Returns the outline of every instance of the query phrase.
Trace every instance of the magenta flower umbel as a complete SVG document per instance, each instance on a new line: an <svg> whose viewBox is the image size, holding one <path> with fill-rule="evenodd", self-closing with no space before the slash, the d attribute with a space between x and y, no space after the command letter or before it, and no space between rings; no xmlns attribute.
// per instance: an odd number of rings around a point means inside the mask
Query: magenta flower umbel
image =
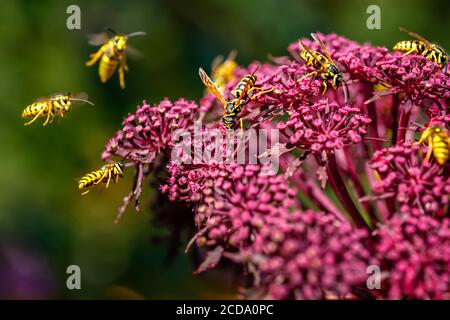
<svg viewBox="0 0 450 320"><path fill-rule="evenodd" d="M193 273L200 273L212 268L231 268L243 287L239 289L245 298L298 299L450 299L450 167L448 161L436 162L433 151L426 159L427 152L437 146L446 152L450 149L449 128L450 76L432 60L416 54L405 55L366 43L361 44L338 35L317 33L348 85L350 96L346 100L341 86L334 90L330 79L324 94L322 64L308 64L301 58L298 40L289 45L288 55L235 68L232 81L228 82L223 93L225 101L236 99L233 89L245 75L256 73L255 88L239 101L244 103L239 113L227 110L239 125L243 119L243 129L229 130L222 125L223 106L214 94L206 93L197 103L183 99L172 102L167 99L152 105L145 103L124 119L122 128L108 141L102 159L109 162L113 156L125 158L125 175L134 166L135 172L134 184L119 212L120 218L132 200L136 199L136 209L147 176L152 187L157 187L158 208L188 208L177 212L162 210L151 216L173 225L172 238L183 239L187 231L191 240L186 243L186 252L194 251L201 260ZM442 128L441 143L435 144L436 139L418 143L419 135L433 125ZM312 49L324 54L318 43L306 36L301 41ZM373 286L368 286L369 268L381 271ZM272 129L278 141L265 144ZM199 78L198 93L205 89Z"/></svg>
<svg viewBox="0 0 450 320"><path fill-rule="evenodd" d="M449 299L450 287L450 220L446 218L440 221L424 216L396 215L385 225L381 226L377 233L377 240L376 251L379 258L384 260L389 266L390 270L385 283L388 299L401 299L405 298L416 299Z"/></svg>

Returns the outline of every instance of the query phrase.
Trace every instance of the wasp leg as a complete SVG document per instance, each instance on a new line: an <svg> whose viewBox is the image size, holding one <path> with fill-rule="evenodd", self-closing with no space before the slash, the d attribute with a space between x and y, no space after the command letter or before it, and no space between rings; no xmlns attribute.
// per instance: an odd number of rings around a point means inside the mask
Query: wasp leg
<svg viewBox="0 0 450 320"><path fill-rule="evenodd" d="M244 119L240 118L240 133L242 138L244 135L244 127L243 120Z"/></svg>
<svg viewBox="0 0 450 320"><path fill-rule="evenodd" d="M52 109L53 108L49 107L47 118L43 125L44 126L46 126L49 122L49 120L51 120L50 123L53 121L53 117L54 117L52 113Z"/></svg>
<svg viewBox="0 0 450 320"><path fill-rule="evenodd" d="M270 89L261 91L254 95L253 95L251 99L253 100L262 95L272 91L274 90L274 87L273 87Z"/></svg>
<svg viewBox="0 0 450 320"><path fill-rule="evenodd" d="M402 55L402 56L406 56L414 52L415 50L415 48L410 49L408 52L407 52Z"/></svg>
<svg viewBox="0 0 450 320"><path fill-rule="evenodd" d="M103 52L104 51L100 48L96 53L90 54L90 58L85 64L85 66L89 67L95 64L100 57L102 56Z"/></svg>
<svg viewBox="0 0 450 320"><path fill-rule="evenodd" d="M327 80L324 80L322 84L324 88L323 92L322 93L323 96L326 92L327 90Z"/></svg>
<svg viewBox="0 0 450 320"><path fill-rule="evenodd" d="M124 69L127 73L129 70L126 60L126 57L123 57L121 61L119 67L119 75L120 87L123 89L125 89L125 84L124 73Z"/></svg>
<svg viewBox="0 0 450 320"><path fill-rule="evenodd" d="M96 182L93 184L96 185L102 182L106 177L109 171L105 170L102 175L100 179Z"/></svg>
<svg viewBox="0 0 450 320"><path fill-rule="evenodd" d="M24 124L26 126L32 123L44 112L45 108L45 107L41 109L36 115L33 119L28 122Z"/></svg>
<svg viewBox="0 0 450 320"><path fill-rule="evenodd" d="M110 187L109 186L109 184L111 180L111 172L112 171L108 170L108 179L106 184L106 188Z"/></svg>
<svg viewBox="0 0 450 320"><path fill-rule="evenodd" d="M298 80L297 80L298 82L304 79L305 78L306 78L314 74L315 75L319 72L315 71L312 71L314 72L311 72L302 77Z"/></svg>
<svg viewBox="0 0 450 320"><path fill-rule="evenodd" d="M433 147L432 146L433 144L432 139L433 141L431 134L428 138L428 148L427 153L425 159L428 163L429 162L433 151Z"/></svg>
<svg viewBox="0 0 450 320"><path fill-rule="evenodd" d="M90 190L89 189L84 192L80 194L82 195L86 195L85 194L89 193Z"/></svg>
<svg viewBox="0 0 450 320"><path fill-rule="evenodd" d="M119 75L120 87L123 89L125 89L124 71L124 69L123 65L120 65L119 68Z"/></svg>

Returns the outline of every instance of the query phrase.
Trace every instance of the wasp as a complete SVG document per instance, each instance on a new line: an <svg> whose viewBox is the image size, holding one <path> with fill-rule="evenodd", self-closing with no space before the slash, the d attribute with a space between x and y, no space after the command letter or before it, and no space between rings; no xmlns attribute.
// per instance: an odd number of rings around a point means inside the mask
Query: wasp
<svg viewBox="0 0 450 320"><path fill-rule="evenodd" d="M244 97L235 98L227 101L222 94L219 89L209 77L203 69L199 68L198 72L201 80L209 92L213 94L220 102L224 108L224 113L222 119L224 126L228 129L232 129L235 127L236 121L238 115L241 111L243 106L249 102L249 99L241 99ZM241 128L243 127L242 118L241 121Z"/></svg>
<svg viewBox="0 0 450 320"><path fill-rule="evenodd" d="M437 163L442 166L446 163L449 158L450 154L450 140L449 131L439 126L433 126L425 129L422 133L418 142L419 144L426 141L428 146L428 150L425 158L428 162L433 154Z"/></svg>
<svg viewBox="0 0 450 320"><path fill-rule="evenodd" d="M443 48L435 44L430 43L428 40L414 32L410 32L404 28L400 27L400 31L408 33L412 37L417 40L406 40L398 42L393 48L393 50L404 52L404 56L414 53L415 54L421 55L434 62L439 65L440 68L443 68L446 74L447 69L448 59L448 55Z"/></svg>
<svg viewBox="0 0 450 320"><path fill-rule="evenodd" d="M235 60L237 55L237 50L232 50L229 54L227 58L223 61L223 56L219 56L214 59L211 68L211 78L216 86L223 92L224 92L226 85L234 79L234 71L237 66L237 64Z"/></svg>
<svg viewBox="0 0 450 320"><path fill-rule="evenodd" d="M305 61L307 66L312 66L317 69L303 77L307 77L313 75L319 75L323 81L322 84L324 88L322 94L326 93L328 86L328 81L331 80L333 89L336 90L342 83L344 86L344 93L345 101L347 101L349 96L348 86L343 77L341 72L334 62L325 46L323 42L316 34L312 33L312 38L317 42L318 42L323 53L323 54L320 53L311 49L307 46L301 41L299 41L299 47L304 49L300 53L300 57Z"/></svg>
<svg viewBox="0 0 450 320"><path fill-rule="evenodd" d="M71 110L73 101L78 101L87 103L91 105L95 105L93 103L87 100L87 94L83 93L78 94L73 96L69 93L67 94L55 94L49 97L42 97L38 99L34 102L25 108L22 113L22 118L33 118L28 122L24 125L29 125L40 117L47 117L43 124L45 127L48 123L52 123L54 118L58 116L63 118L65 113L69 112Z"/></svg>
<svg viewBox="0 0 450 320"><path fill-rule="evenodd" d="M115 162L107 163L99 169L86 174L80 179L78 183L78 187L80 190L87 189L82 195L86 194L90 191L88 188L96 185L100 183L106 183L106 188L108 188L110 181L118 182L118 179L123 177L123 172L124 166L123 162Z"/></svg>
<svg viewBox="0 0 450 320"><path fill-rule="evenodd" d="M104 83L108 81L118 67L120 87L124 90L125 86L124 71L128 72L129 70L126 59L127 59L127 52L136 55L140 54L133 48L128 45L128 38L136 36L146 35L146 33L141 31L132 33L126 35L120 34L109 28L107 30L112 35L110 38L109 33L105 32L99 34L91 35L89 40L89 44L99 46L101 46L98 51L90 55L90 59L84 64L88 67L93 66L100 58L99 69L99 74L101 82Z"/></svg>

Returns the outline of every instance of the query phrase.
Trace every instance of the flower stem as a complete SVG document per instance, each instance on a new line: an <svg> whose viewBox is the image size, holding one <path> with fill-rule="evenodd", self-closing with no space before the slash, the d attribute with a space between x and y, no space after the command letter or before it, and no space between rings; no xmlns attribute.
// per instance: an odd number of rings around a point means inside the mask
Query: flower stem
<svg viewBox="0 0 450 320"><path fill-rule="evenodd" d="M359 212L352 199L348 191L344 181L339 171L339 170L334 153L327 153L328 159L327 167L328 179L333 190L336 194L343 207L344 207L352 219L355 225L359 227L368 227L368 225Z"/></svg>
<svg viewBox="0 0 450 320"><path fill-rule="evenodd" d="M295 172L290 178L290 179L299 189L316 207L320 209L331 213L341 220L345 219L343 214L338 208L320 188L316 183L307 177L300 167ZM287 154L286 157L279 157L281 170L286 171L290 165L287 164L293 162L293 156ZM284 158L288 157L288 159Z"/></svg>
<svg viewBox="0 0 450 320"><path fill-rule="evenodd" d="M398 138L397 143L400 143L405 141L406 132L409 125L409 120L411 113L411 107L405 107L404 105L401 111L399 123L398 128Z"/></svg>

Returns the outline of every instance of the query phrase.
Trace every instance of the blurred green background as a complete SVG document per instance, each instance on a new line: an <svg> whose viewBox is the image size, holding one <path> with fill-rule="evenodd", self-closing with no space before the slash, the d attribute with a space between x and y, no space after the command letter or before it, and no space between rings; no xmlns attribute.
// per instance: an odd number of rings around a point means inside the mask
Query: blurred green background
<svg viewBox="0 0 450 320"><path fill-rule="evenodd" d="M391 47L394 42L406 38L398 30L398 26L409 28L449 49L450 6L448 1L304 1L282 0L136 1L0 1L0 63L1 153L0 188L0 287L0 298L233 298L235 289L229 278L215 271L201 276L192 276L193 266L189 257L181 253L172 264L165 264L165 246L151 243L149 239L156 230L149 223L151 213L147 204L152 190L146 190L143 195L142 214L136 215L131 207L119 225L113 224L118 207L131 188L132 174L105 192L94 191L81 198L75 182L84 172L101 166L100 155L106 142L120 126L122 118L144 99L153 103L165 97L198 99L204 91L195 71L200 66L208 67L215 56L237 48L239 63L246 64L255 59L264 60L267 54L283 55L289 43L314 31L335 32L361 42L366 41ZM129 61L130 72L126 76L127 90L120 90L116 75L104 86L99 81L96 68L85 68L84 63L95 48L87 45L86 34L102 31L107 25L121 32L146 31L149 36L133 38L130 43L144 53L143 59ZM42 128L40 120L26 128L20 116L23 108L38 97L64 91L88 93L95 106L77 105L64 121ZM66 287L66 267L72 264L80 265L82 272L82 290L69 291ZM67 30L66 25L66 7L75 3L81 7L81 30ZM381 30L368 30L366 26L366 7L377 3L381 8Z"/></svg>

